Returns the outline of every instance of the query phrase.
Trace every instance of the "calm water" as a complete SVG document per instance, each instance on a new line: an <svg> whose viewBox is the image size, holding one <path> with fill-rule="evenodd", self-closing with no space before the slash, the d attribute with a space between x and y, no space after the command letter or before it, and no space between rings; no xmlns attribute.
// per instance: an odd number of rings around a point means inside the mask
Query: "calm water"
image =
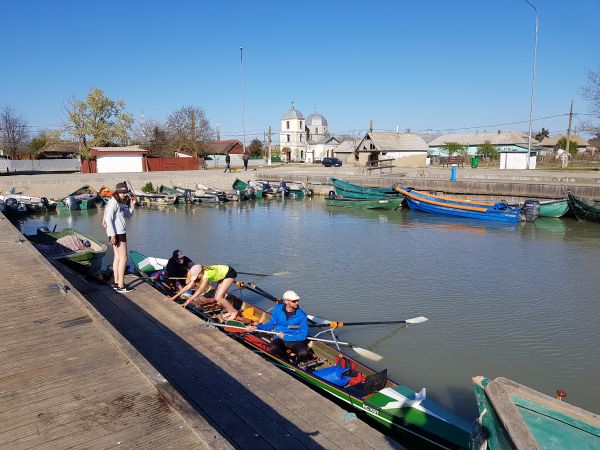
<svg viewBox="0 0 600 450"><path fill-rule="evenodd" d="M470 419L478 415L471 387L471 377L482 374L492 377L505 376L552 396L558 387L567 391L570 403L600 413L600 363L597 346L600 341L600 278L598 274L600 247L600 225L580 223L572 219L540 219L533 224L489 225L480 221L445 218L406 210L385 212L343 210L324 207L321 198L303 201L267 201L253 203L138 210L128 226L129 247L145 254L168 257L174 248L181 248L196 262L212 264L227 263L239 271L284 274L251 280L276 296L291 288L300 293L305 311L337 321L401 319L425 315L430 321L406 328L392 325L340 328L339 337L382 354L385 358L371 366L380 369L387 367L392 378L415 389L427 387L429 397ZM72 226L99 239L105 240L100 211L78 211L30 218L21 224L24 232L35 231L36 226Z"/></svg>

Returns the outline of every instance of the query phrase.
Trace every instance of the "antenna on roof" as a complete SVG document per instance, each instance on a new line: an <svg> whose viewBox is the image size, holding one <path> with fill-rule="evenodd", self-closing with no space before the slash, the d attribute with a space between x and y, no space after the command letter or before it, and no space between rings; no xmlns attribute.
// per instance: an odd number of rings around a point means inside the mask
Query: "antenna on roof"
<svg viewBox="0 0 600 450"><path fill-rule="evenodd" d="M215 140L219 141L221 140L220 137L220 124L221 123L217 122L216 127L216 135L217 139Z"/></svg>
<svg viewBox="0 0 600 450"><path fill-rule="evenodd" d="M372 118L369 122L369 132L372 132L373 130L373 122Z"/></svg>

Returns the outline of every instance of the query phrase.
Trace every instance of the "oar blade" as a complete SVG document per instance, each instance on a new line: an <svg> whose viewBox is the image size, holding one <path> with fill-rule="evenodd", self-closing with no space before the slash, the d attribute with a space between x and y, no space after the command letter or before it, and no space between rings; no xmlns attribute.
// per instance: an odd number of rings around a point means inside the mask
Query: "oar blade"
<svg viewBox="0 0 600 450"><path fill-rule="evenodd" d="M352 348L356 353L365 358L374 361L380 361L382 358L382 356L369 350L356 346L352 346Z"/></svg>
<svg viewBox="0 0 600 450"><path fill-rule="evenodd" d="M411 319L407 319L406 322L408 324L416 324L428 321L428 318L427 318L423 316L421 316Z"/></svg>

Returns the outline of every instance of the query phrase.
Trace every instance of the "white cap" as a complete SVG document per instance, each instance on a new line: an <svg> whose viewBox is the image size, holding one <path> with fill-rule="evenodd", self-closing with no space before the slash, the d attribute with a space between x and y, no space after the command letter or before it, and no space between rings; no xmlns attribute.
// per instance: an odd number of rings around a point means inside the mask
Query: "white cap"
<svg viewBox="0 0 600 450"><path fill-rule="evenodd" d="M283 294L283 299L291 301L300 300L300 297L295 291L289 290Z"/></svg>

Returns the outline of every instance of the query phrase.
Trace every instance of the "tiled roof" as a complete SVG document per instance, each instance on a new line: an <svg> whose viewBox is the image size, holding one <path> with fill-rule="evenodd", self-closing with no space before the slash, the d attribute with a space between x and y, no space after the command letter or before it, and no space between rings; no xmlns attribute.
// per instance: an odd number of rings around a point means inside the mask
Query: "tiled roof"
<svg viewBox="0 0 600 450"><path fill-rule="evenodd" d="M91 151L99 153L147 153L147 151L142 148L138 145L132 145L134 146L112 147L91 147Z"/></svg>
<svg viewBox="0 0 600 450"><path fill-rule="evenodd" d="M345 141L344 141L338 146L334 149L335 154L336 153L352 153L355 151L356 147L355 141L347 140Z"/></svg>
<svg viewBox="0 0 600 450"><path fill-rule="evenodd" d="M207 154L225 154L229 153L234 154L239 154L243 153L243 148L241 143L237 140L226 140L222 141L219 141L208 143L203 146L204 149ZM236 148L234 147L239 146Z"/></svg>

